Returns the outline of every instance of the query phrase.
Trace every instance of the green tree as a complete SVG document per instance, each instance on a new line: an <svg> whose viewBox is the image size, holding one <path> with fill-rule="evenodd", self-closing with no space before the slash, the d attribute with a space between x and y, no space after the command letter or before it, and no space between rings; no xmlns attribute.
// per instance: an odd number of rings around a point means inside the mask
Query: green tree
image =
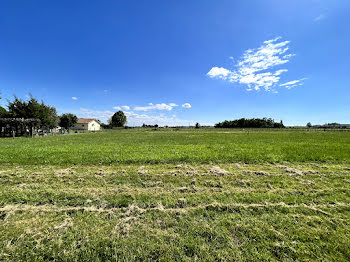
<svg viewBox="0 0 350 262"><path fill-rule="evenodd" d="M127 120L127 118L124 113L123 111L119 111L115 113L109 121L110 125L113 127L122 127L126 124Z"/></svg>
<svg viewBox="0 0 350 262"><path fill-rule="evenodd" d="M312 125L309 121L306 126L309 128L313 127L312 126Z"/></svg>
<svg viewBox="0 0 350 262"><path fill-rule="evenodd" d="M62 114L60 117L59 125L69 131L70 128L74 126L74 124L76 124L78 120L77 116L73 114L69 113L65 114Z"/></svg>
<svg viewBox="0 0 350 262"><path fill-rule="evenodd" d="M4 117L8 116L8 111L4 108L0 106L0 118L4 118ZM1 95L0 97L0 101L2 99Z"/></svg>
<svg viewBox="0 0 350 262"><path fill-rule="evenodd" d="M240 118L242 119L232 120L233 121L226 120L222 122L215 124L216 129L217 128L283 128L285 127L281 119L280 123L274 122L274 120L270 118L261 118L263 119L255 118L250 119Z"/></svg>
<svg viewBox="0 0 350 262"><path fill-rule="evenodd" d="M197 122L195 126L196 129L199 129L200 128L200 124Z"/></svg>
<svg viewBox="0 0 350 262"><path fill-rule="evenodd" d="M110 129L111 128L110 124L106 124L102 123L100 124L101 128L106 129Z"/></svg>
<svg viewBox="0 0 350 262"><path fill-rule="evenodd" d="M30 95L30 99L27 101L20 99L15 96L13 101L8 101L8 106L9 116L13 118L23 118L27 119L32 118L40 120L40 127L50 129L56 127L59 119L57 115L56 108L45 104L43 101L39 104L38 100Z"/></svg>
<svg viewBox="0 0 350 262"><path fill-rule="evenodd" d="M8 113L6 109L0 106L0 118L3 118L8 116Z"/></svg>

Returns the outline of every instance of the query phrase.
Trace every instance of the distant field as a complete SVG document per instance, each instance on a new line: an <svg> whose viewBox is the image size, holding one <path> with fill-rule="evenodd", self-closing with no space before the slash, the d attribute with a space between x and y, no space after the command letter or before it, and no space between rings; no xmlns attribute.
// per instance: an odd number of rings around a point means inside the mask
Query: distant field
<svg viewBox="0 0 350 262"><path fill-rule="evenodd" d="M0 139L0 261L145 261L161 260L196 261L350 261L350 132L328 131L273 130L249 131L216 129L184 130L169 130L134 129L96 133L37 138Z"/></svg>
<svg viewBox="0 0 350 262"><path fill-rule="evenodd" d="M106 132L47 137L31 139L26 138L6 139L0 139L0 163L29 164L96 164L100 163L107 164L124 163L128 164L159 163L176 163L180 162L193 163L208 163L213 162L218 163L243 162L251 163L258 162L307 162L311 161L326 162L350 162L350 132L344 131L314 131L284 130L259 131L255 130L248 131L219 129L204 129L196 130L192 129L172 130L132 129Z"/></svg>

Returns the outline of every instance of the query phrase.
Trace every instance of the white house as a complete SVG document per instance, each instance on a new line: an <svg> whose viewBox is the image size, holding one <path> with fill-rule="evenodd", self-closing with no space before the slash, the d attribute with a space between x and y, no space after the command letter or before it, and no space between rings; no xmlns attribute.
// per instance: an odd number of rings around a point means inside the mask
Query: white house
<svg viewBox="0 0 350 262"><path fill-rule="evenodd" d="M93 131L97 131L101 130L100 124L97 120L93 119L91 119L79 118L77 122L72 129L75 130L84 130Z"/></svg>

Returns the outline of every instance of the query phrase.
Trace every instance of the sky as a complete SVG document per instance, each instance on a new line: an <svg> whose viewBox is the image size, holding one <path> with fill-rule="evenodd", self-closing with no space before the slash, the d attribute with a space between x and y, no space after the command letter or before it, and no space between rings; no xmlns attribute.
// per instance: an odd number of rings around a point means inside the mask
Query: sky
<svg viewBox="0 0 350 262"><path fill-rule="evenodd" d="M13 94L26 100L29 93L48 104L56 107L59 114L70 112L82 118L96 118L104 122L116 111L123 110L130 126L146 124L173 125L192 125L198 122L202 125L212 125L221 121L241 118L270 117L287 125L323 124L331 122L350 123L350 0L344 0L181 0L120 0L116 1L46 0L26 1L13 0L0 2L0 91L2 98L0 105L6 106L8 99L13 99Z"/></svg>

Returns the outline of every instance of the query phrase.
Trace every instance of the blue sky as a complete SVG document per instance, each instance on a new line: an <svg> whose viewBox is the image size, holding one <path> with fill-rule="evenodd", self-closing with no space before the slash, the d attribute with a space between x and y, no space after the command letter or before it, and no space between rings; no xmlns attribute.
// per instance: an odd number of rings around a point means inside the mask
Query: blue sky
<svg viewBox="0 0 350 262"><path fill-rule="evenodd" d="M73 1L69 0L51 1L12 1L2 1L0 11L0 91L3 98L0 103L6 106L6 98L12 99L13 94L23 98L29 93L56 107L59 113L72 112L81 117L91 117L106 121L111 114L120 108L128 115L128 125L139 125L143 123L166 125L186 125L195 123L212 124L227 119L258 117L271 117L288 125L300 125L333 122L350 123L350 15L350 0L245 0L216 0L166 1L162 0L126 1Z"/></svg>

